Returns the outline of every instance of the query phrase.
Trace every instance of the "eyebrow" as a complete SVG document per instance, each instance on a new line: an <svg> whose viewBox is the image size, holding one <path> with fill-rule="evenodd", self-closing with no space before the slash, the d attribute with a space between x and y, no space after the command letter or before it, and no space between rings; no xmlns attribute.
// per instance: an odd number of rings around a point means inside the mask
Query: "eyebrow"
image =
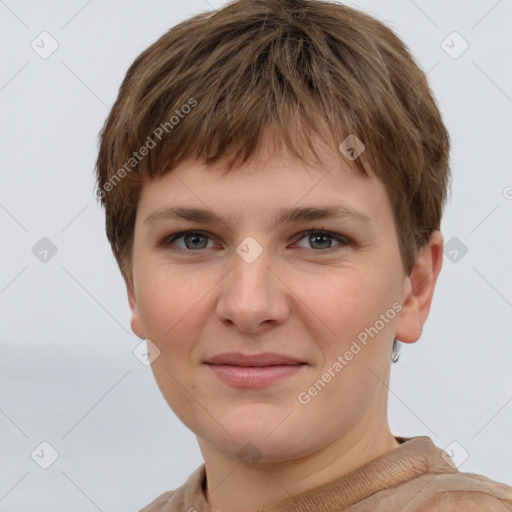
<svg viewBox="0 0 512 512"><path fill-rule="evenodd" d="M366 215L347 206L339 204L333 205L311 206L300 207L284 208L277 211L275 217L273 227L282 224L311 220L330 219L336 219L341 220L345 219L352 220L364 225L369 225L373 224L372 219ZM231 223L210 210L200 208L182 207L171 207L156 210L146 217L143 224L150 224L162 220L184 220L207 223L211 223L215 222L225 224L228 228L232 230Z"/></svg>

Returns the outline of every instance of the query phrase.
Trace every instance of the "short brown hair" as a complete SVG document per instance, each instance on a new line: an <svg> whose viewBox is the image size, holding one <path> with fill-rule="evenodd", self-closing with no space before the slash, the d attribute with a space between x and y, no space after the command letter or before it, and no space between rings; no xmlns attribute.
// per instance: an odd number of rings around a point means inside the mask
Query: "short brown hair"
<svg viewBox="0 0 512 512"><path fill-rule="evenodd" d="M257 151L264 129L272 129L278 139L284 141L292 153L306 162L306 156L299 148L308 148L318 161L311 135L318 136L335 148L350 135L355 135L365 146L365 152L353 162L362 176L367 176L365 161L386 187L392 206L404 270L409 275L415 263L418 249L428 242L433 231L439 229L449 178L449 137L423 71L419 68L403 42L385 25L367 14L337 3L317 0L235 0L218 11L199 14L173 27L135 59L122 82L118 97L102 129L97 164L97 195L105 208L107 236L126 282L132 280L131 255L137 203L144 180L169 172L187 157L199 157L212 164L225 157L229 169L246 161Z"/></svg>

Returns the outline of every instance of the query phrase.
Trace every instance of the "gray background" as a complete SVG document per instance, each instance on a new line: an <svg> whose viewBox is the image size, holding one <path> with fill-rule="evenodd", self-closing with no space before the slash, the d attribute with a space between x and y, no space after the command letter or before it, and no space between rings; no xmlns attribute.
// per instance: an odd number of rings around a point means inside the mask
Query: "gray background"
<svg viewBox="0 0 512 512"><path fill-rule="evenodd" d="M123 75L136 56L170 27L193 14L224 4L210 0L166 1L1 1L0 153L1 157L0 215L2 239L0 255L0 510L13 512L40 511L136 511L164 491L178 487L202 461L194 435L179 422L162 398L149 368L142 365L131 352L141 342L131 331L124 285L105 237L103 215L93 196L93 168L97 147L97 134L117 94ZM441 230L449 244L428 322L418 343L403 346L399 363L392 367L389 410L391 430L396 436L428 435L441 449L456 441L454 456L463 462L459 470L481 474L512 485L512 270L512 178L511 169L512 71L510 67L512 6L511 0L454 1L400 0L385 2L374 1L349 2L387 23L404 39L428 76L454 143L451 158L453 184ZM31 249L45 236L57 247L57 253L41 262ZM51 40L38 34L46 30L58 42L58 49L45 60L30 47L32 41L51 50ZM47 469L42 469L31 456L42 463L52 454L38 446L45 441L55 448L59 458ZM451 32L457 31L470 46L460 55L464 42Z"/></svg>

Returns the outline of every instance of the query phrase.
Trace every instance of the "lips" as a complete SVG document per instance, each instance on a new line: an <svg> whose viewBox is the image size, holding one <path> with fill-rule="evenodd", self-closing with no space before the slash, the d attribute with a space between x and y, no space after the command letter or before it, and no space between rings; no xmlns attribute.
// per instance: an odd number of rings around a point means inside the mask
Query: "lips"
<svg viewBox="0 0 512 512"><path fill-rule="evenodd" d="M207 360L205 364L221 365L262 367L273 366L294 365L303 364L303 362L292 357L276 353L270 353L270 352L248 355L236 352L229 352L225 353L219 354Z"/></svg>
<svg viewBox="0 0 512 512"><path fill-rule="evenodd" d="M261 388L285 379L301 371L308 364L292 357L275 353L262 353L249 355L240 353L230 352L217 355L208 359L205 363L219 379L230 385L235 387L254 388Z"/></svg>

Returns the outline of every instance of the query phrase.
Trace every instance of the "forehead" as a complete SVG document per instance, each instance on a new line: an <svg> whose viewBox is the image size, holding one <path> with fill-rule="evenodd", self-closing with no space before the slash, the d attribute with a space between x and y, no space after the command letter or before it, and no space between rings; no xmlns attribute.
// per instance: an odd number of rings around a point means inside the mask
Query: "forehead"
<svg viewBox="0 0 512 512"><path fill-rule="evenodd" d="M248 162L227 172L222 161L214 165L207 165L203 160L190 158L183 161L170 172L144 183L139 200L137 217L150 223L166 217L186 218L200 222L223 222L231 229L242 223L254 221L258 218L266 219L273 225L287 221L329 218L348 219L364 224L375 225L380 217L392 214L385 187L370 169L368 177L360 174L353 163L346 160L338 150L320 146L316 148L322 160L321 164L307 163L286 151L274 152L268 140Z"/></svg>

